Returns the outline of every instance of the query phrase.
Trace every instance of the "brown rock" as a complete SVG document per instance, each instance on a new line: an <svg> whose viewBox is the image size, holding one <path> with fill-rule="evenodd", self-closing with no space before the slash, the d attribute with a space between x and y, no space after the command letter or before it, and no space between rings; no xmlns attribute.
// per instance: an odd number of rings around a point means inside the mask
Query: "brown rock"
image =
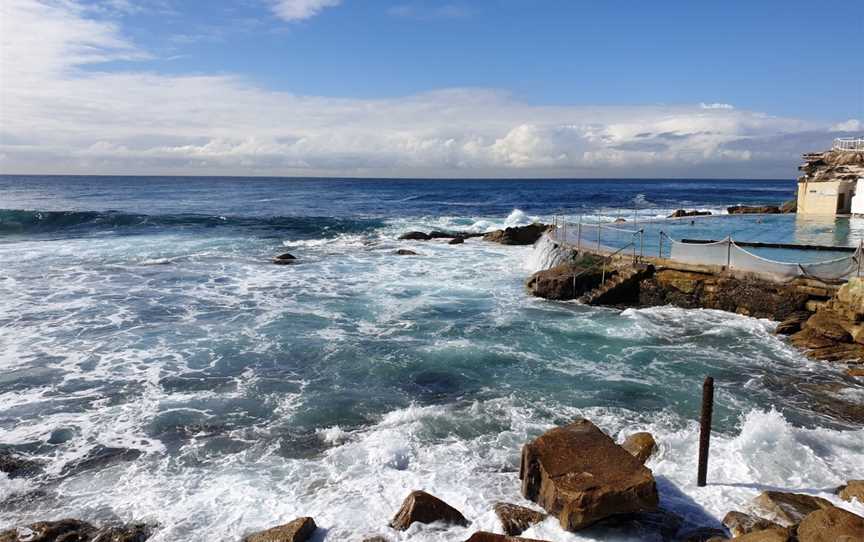
<svg viewBox="0 0 864 542"><path fill-rule="evenodd" d="M841 342L852 343L852 335L842 326L842 320L839 315L829 310L820 310L808 319L802 328L811 330L821 336L836 342Z"/></svg>
<svg viewBox="0 0 864 542"><path fill-rule="evenodd" d="M677 542L718 542L728 540L725 531L716 528L706 527L699 528L687 531L673 538ZM663 540L670 540L670 538L663 538Z"/></svg>
<svg viewBox="0 0 864 542"><path fill-rule="evenodd" d="M802 520L797 530L798 542L859 542L864 540L864 518L842 509L834 507L830 507L810 513Z"/></svg>
<svg viewBox="0 0 864 542"><path fill-rule="evenodd" d="M559 265L549 269L536 272L526 281L526 288L532 296L555 300L569 300L577 298L599 286L602 279L602 267L597 264L603 263L600 258L590 255L585 255L572 262Z"/></svg>
<svg viewBox="0 0 864 542"><path fill-rule="evenodd" d="M547 517L545 513L539 512L525 507L507 503L496 503L494 506L494 511L501 523L504 531L507 535L516 536L522 533L532 525L541 522Z"/></svg>
<svg viewBox="0 0 864 542"><path fill-rule="evenodd" d="M775 529L782 528L782 526L772 521L766 519L736 511L730 511L723 519L722 524L728 528L734 537L738 537L752 532L769 529Z"/></svg>
<svg viewBox="0 0 864 542"><path fill-rule="evenodd" d="M88 523L72 519L63 519L55 521L36 522L23 529L11 529L0 533L0 542L90 542L96 530L94 526Z"/></svg>
<svg viewBox="0 0 864 542"><path fill-rule="evenodd" d="M144 542L149 539L153 531L153 526L141 523L136 523L127 525L107 526L99 529L92 539L92 542Z"/></svg>
<svg viewBox="0 0 864 542"><path fill-rule="evenodd" d="M309 539L317 527L312 517L301 517L286 524L255 533L244 538L244 542L302 542Z"/></svg>
<svg viewBox="0 0 864 542"><path fill-rule="evenodd" d="M588 420L580 419L569 425L552 429L523 447L520 471L523 496L533 501L558 518L563 529L576 531L608 516L656 510L658 502L656 485L652 472Z"/></svg>
<svg viewBox="0 0 864 542"><path fill-rule="evenodd" d="M830 502L822 498L804 494L770 491L764 491L754 501L757 506L763 510L773 519L785 527L794 525L801 521L804 517L814 511L833 506Z"/></svg>
<svg viewBox="0 0 864 542"><path fill-rule="evenodd" d="M795 542L794 530L785 528L776 528L752 532L748 534L731 539L737 542Z"/></svg>
<svg viewBox="0 0 864 542"><path fill-rule="evenodd" d="M462 237L456 237L451 239L448 243L450 245L463 244L466 240Z"/></svg>
<svg viewBox="0 0 864 542"><path fill-rule="evenodd" d="M674 212L666 218L677 218L697 216L707 216L713 214L709 211L700 211L696 210L688 211L683 209L679 209Z"/></svg>
<svg viewBox="0 0 864 542"><path fill-rule="evenodd" d="M804 311L797 311L778 324L778 325L775 329L774 333L778 335L791 335L800 331L805 323L810 317L811 313Z"/></svg>
<svg viewBox="0 0 864 542"><path fill-rule="evenodd" d="M397 239L402 240L428 240L432 238L429 235L423 232L416 231L412 231L402 235Z"/></svg>
<svg viewBox="0 0 864 542"><path fill-rule="evenodd" d="M849 367L846 371L846 375L853 377L864 377L864 367Z"/></svg>
<svg viewBox="0 0 864 542"><path fill-rule="evenodd" d="M466 542L547 542L540 540L508 536L480 531L473 534Z"/></svg>
<svg viewBox="0 0 864 542"><path fill-rule="evenodd" d="M499 230L487 233L483 235L483 240L500 243L506 245L532 245L552 226L536 223L525 226L509 227L503 230Z"/></svg>
<svg viewBox="0 0 864 542"><path fill-rule="evenodd" d="M647 460L657 449L657 445L653 435L647 432L637 432L627 437L621 446L644 464Z"/></svg>
<svg viewBox="0 0 864 542"><path fill-rule="evenodd" d="M863 503L864 503L864 480L850 480L846 485L839 487L837 493L841 499L851 502L853 499L857 499Z"/></svg>
<svg viewBox="0 0 864 542"><path fill-rule="evenodd" d="M777 206L768 205L762 206L751 206L737 205L739 206L728 207L726 211L730 214L777 214L781 212L780 208Z"/></svg>
<svg viewBox="0 0 864 542"><path fill-rule="evenodd" d="M19 457L12 454L4 453L0 453L0 472L6 473L9 478L14 478L33 475L38 473L41 469L41 465L39 462Z"/></svg>
<svg viewBox="0 0 864 542"><path fill-rule="evenodd" d="M793 199L785 202L780 206L780 213L797 213L797 199Z"/></svg>
<svg viewBox="0 0 864 542"><path fill-rule="evenodd" d="M389 525L396 530L407 530L412 523L417 522L426 524L436 522L441 522L464 526L469 524L468 520L457 510L445 502L423 491L414 491L406 497L400 509Z"/></svg>
<svg viewBox="0 0 864 542"><path fill-rule="evenodd" d="M404 256L414 256L418 255L416 252L408 249L398 249L395 254L397 255Z"/></svg>

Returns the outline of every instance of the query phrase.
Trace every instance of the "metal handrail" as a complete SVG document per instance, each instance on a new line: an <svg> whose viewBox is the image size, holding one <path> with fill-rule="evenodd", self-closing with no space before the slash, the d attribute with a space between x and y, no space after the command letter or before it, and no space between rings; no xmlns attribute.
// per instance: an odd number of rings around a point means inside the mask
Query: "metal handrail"
<svg viewBox="0 0 864 542"><path fill-rule="evenodd" d="M602 261L594 264L573 275L573 290L575 295L576 287L576 279L581 276L598 267L602 264L601 286L605 285L606 265L611 259L631 246L635 248L635 240L622 247L610 254L602 256ZM634 259L634 265L635 263L635 257Z"/></svg>
<svg viewBox="0 0 864 542"><path fill-rule="evenodd" d="M832 145L832 150L837 151L841 151L864 152L864 138L835 138Z"/></svg>

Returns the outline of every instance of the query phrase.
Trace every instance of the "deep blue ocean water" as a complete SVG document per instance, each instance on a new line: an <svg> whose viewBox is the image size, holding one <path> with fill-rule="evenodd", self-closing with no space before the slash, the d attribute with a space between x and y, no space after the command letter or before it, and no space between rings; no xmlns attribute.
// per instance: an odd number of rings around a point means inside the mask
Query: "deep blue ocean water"
<svg viewBox="0 0 864 542"><path fill-rule="evenodd" d="M794 181L639 180L397 180L122 177L0 177L0 446L45 462L45 471L37 479L0 479L0 527L37 519L146 520L160 524L154 540L238 540L245 532L312 514L333 541L383 533L395 540L455 540L478 528L498 529L491 506L497 500L519 502L518 459L522 443L554 424L585 415L618 439L635 430L652 430L662 449L649 463L658 477L663 502L693 525L711 524L768 485L825 493L864 465L864 388L836 367L809 361L772 333L775 323L712 311L690 311L668 307L622 311L531 299L521 286L531 271L532 247L502 247L473 238L462 245L396 241L404 231L439 229L480 231L563 215L573 220L660 219L679 207L720 211L733 204L778 204L793 197ZM406 535L393 532L385 525L411 489L427 489L461 509L474 522L469 530L413 527ZM702 377L710 373L718 380L716 434L708 488L694 487L697 414ZM860 228L851 222L797 225L793 216L759 231L764 240L790 229L809 242L852 244ZM604 539L604 533L566 534L550 520L525 534L550 541ZM286 250L301 258L296 266L274 266L269 259ZM419 257L396 257L396 248L411 248ZM718 219L718 239L734 223ZM734 230L746 235L754 224L738 222ZM712 221L697 233L711 235Z"/></svg>

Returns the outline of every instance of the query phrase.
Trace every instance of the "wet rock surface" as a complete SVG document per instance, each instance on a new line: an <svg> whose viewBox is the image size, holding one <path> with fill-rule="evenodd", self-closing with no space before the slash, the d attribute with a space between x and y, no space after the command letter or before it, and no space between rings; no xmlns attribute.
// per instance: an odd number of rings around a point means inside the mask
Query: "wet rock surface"
<svg viewBox="0 0 864 542"><path fill-rule="evenodd" d="M654 511L658 504L657 488L652 472L588 420L580 419L569 425L552 429L523 447L520 472L523 495L538 504L551 514L557 517L562 528L573 531L581 529L613 515Z"/></svg>
<svg viewBox="0 0 864 542"><path fill-rule="evenodd" d="M6 452L0 452L0 472L6 473L9 478L15 478L32 476L37 474L42 471L42 466L40 462L28 459Z"/></svg>
<svg viewBox="0 0 864 542"><path fill-rule="evenodd" d="M317 528L314 520L310 517L302 517L285 524L252 534L244 538L244 542L303 542L309 539Z"/></svg>
<svg viewBox="0 0 864 542"><path fill-rule="evenodd" d="M141 523L136 523L124 525L109 525L98 528L89 523L73 519L64 519L56 521L46 521L18 527L0 532L0 542L145 542L152 534L154 530L152 526Z"/></svg>
<svg viewBox="0 0 864 542"><path fill-rule="evenodd" d="M765 517L775 521L784 527L794 526L809 514L817 510L834 506L830 502L822 498L804 494L775 491L764 491L753 500L756 507L765 512Z"/></svg>
<svg viewBox="0 0 864 542"><path fill-rule="evenodd" d="M273 258L273 263L279 265L288 265L292 264L297 263L298 259L293 255L289 253L284 253L279 255L278 255Z"/></svg>
<svg viewBox="0 0 864 542"><path fill-rule="evenodd" d="M408 249L398 249L395 253L396 255L405 256L414 256L418 255L418 253L412 250Z"/></svg>
<svg viewBox="0 0 864 542"><path fill-rule="evenodd" d="M414 491L407 496L399 510L390 523L391 527L397 530L406 530L415 522L427 524L437 522L462 526L466 526L470 523L459 511L445 502L430 494L423 491Z"/></svg>
<svg viewBox="0 0 864 542"><path fill-rule="evenodd" d="M547 542L545 541L541 540L516 537L480 531L473 534L466 542Z"/></svg>
<svg viewBox="0 0 864 542"><path fill-rule="evenodd" d="M752 532L770 529L782 528L782 526L772 521L759 517L736 511L731 511L724 516L722 523L726 526L735 538Z"/></svg>
<svg viewBox="0 0 864 542"><path fill-rule="evenodd" d="M519 535L534 524L542 522L547 517L545 513L540 512L525 507L507 503L496 503L494 506L494 511L500 522L504 531L507 535L514 536Z"/></svg>
<svg viewBox="0 0 864 542"><path fill-rule="evenodd" d="M499 230L487 233L483 235L483 240L508 245L532 245L548 230L554 226L544 224L536 223L525 226L509 227L503 230Z"/></svg>
<svg viewBox="0 0 864 542"><path fill-rule="evenodd" d="M599 286L602 279L602 268L597 266L602 263L601 258L591 255L584 255L569 263L564 264L545 270L534 273L526 282L526 288L532 296L553 300L569 300L576 299Z"/></svg>
<svg viewBox="0 0 864 542"><path fill-rule="evenodd" d="M730 214L778 214L782 212L779 206L772 205L756 206L737 205L737 206L728 207L726 211Z"/></svg>
<svg viewBox="0 0 864 542"><path fill-rule="evenodd" d="M627 437L621 446L644 464L657 449L656 441L651 433L645 432L637 432Z"/></svg>
<svg viewBox="0 0 864 542"><path fill-rule="evenodd" d="M864 361L864 281L856 277L851 279L839 289L834 297L826 303L802 325L802 329L790 337L794 345L805 350L810 357L828 361Z"/></svg>
<svg viewBox="0 0 864 542"><path fill-rule="evenodd" d="M713 214L709 211L690 210L690 211L683 209L678 209L668 216L667 218L679 218L701 216L709 216Z"/></svg>
<svg viewBox="0 0 864 542"><path fill-rule="evenodd" d="M864 504L864 480L850 480L844 485L838 488L837 494L841 499L852 502L855 498Z"/></svg>

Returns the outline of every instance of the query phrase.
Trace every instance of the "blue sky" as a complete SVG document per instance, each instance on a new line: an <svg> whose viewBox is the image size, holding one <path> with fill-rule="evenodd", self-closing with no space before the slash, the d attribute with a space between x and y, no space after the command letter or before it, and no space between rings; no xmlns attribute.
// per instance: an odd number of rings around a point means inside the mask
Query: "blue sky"
<svg viewBox="0 0 864 542"><path fill-rule="evenodd" d="M832 137L859 133L864 107L864 2L847 2L830 7L796 1L672 2L528 0L494 0L463 2L360 0L85 1L5 0L3 21L2 120L0 167L7 171L60 168L64 171L266 174L488 176L701 176L767 177L793 175L798 153L830 143ZM33 43L33 34L50 35L49 43ZM118 92L104 97L106 87Z"/></svg>

